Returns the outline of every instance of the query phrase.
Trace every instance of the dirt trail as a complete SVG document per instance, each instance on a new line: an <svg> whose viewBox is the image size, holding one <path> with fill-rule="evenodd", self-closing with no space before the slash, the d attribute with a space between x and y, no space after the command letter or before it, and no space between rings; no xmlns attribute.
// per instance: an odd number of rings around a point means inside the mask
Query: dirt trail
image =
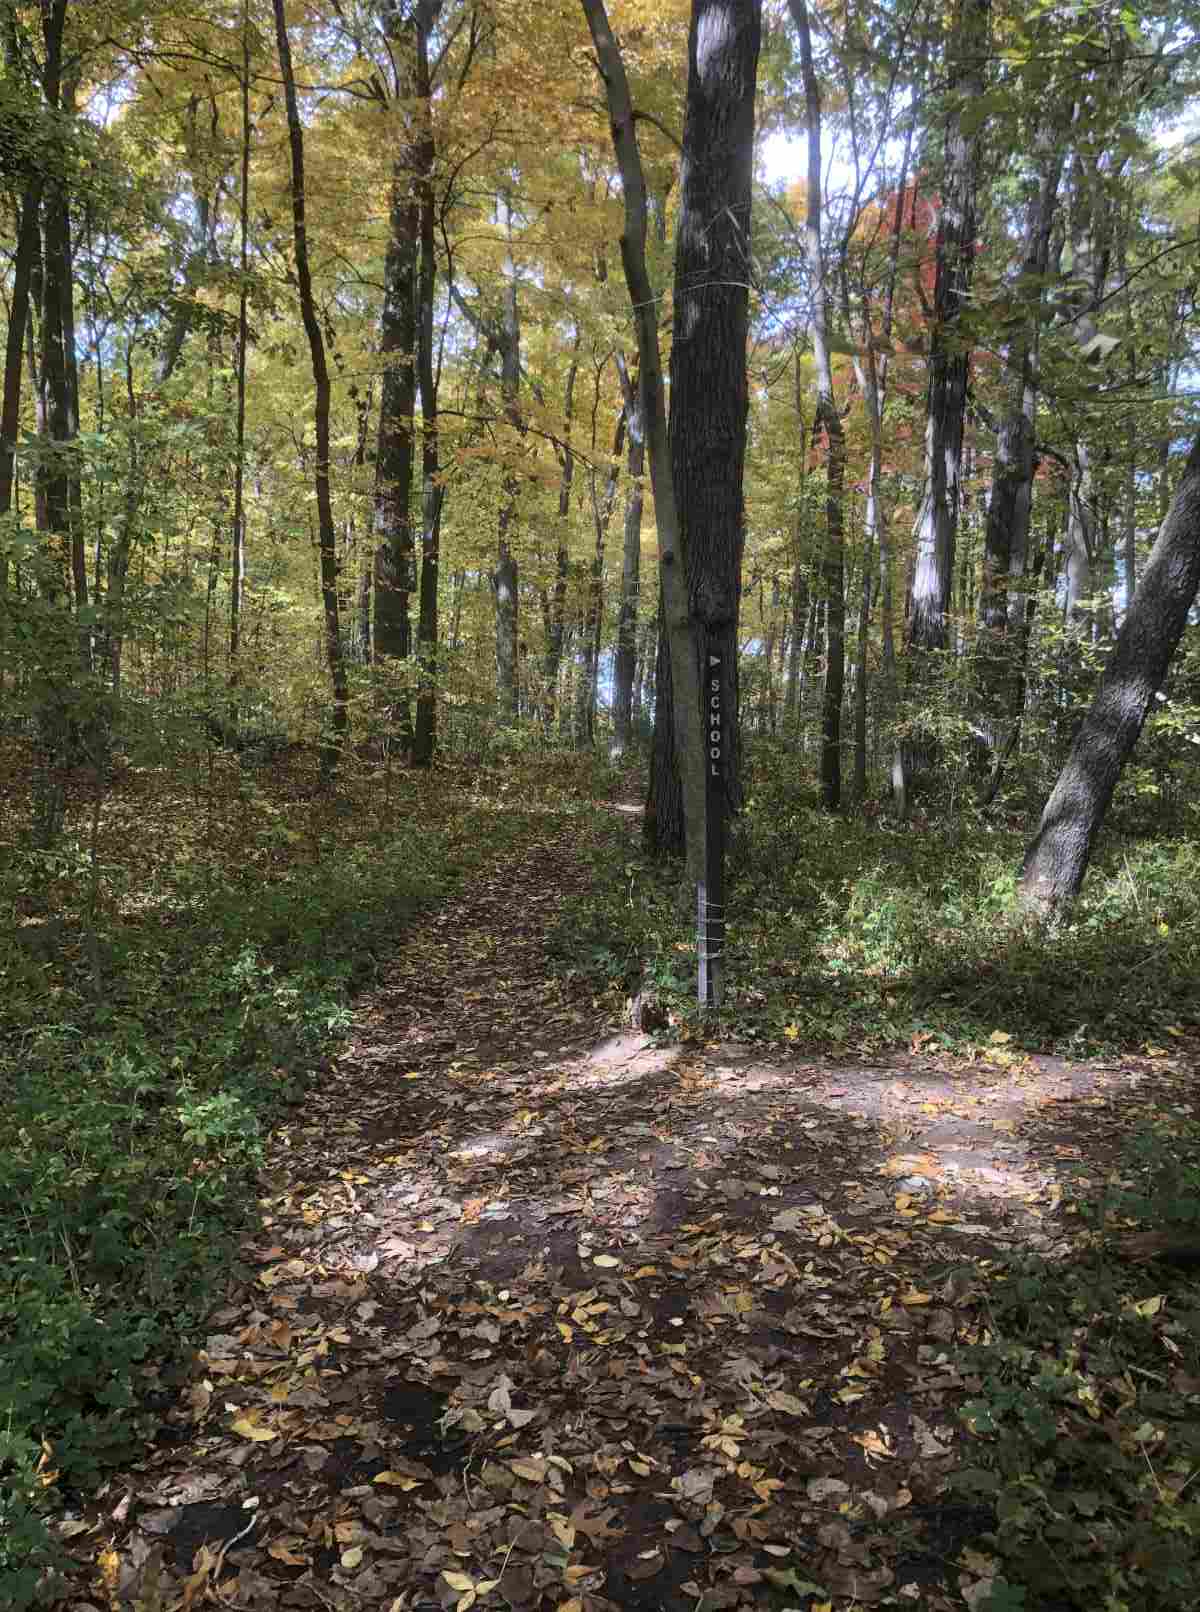
<svg viewBox="0 0 1200 1612"><path fill-rule="evenodd" d="M81 1587L66 1605L103 1607L93 1572L102 1548L117 1604L310 1608L558 1608L560 1612L698 1612L795 1604L811 1593L862 1606L899 1593L926 1608L961 1606L953 1557L981 1531L981 1517L941 1494L962 1438L953 1410L966 1391L947 1352L976 1329L980 1264L1019 1242L1053 1255L1071 1246L1055 1215L1064 1171L1106 1168L1124 1094L1138 1072L1015 1057L1001 1041L987 1064L952 1066L921 1050L865 1066L768 1059L750 1047L661 1048L624 1028L547 968L545 942L566 894L586 881L571 831L549 835L415 927L380 988L360 1001L353 1036L294 1123L277 1134L263 1179L263 1226L142 1464L120 1475L74 1520ZM902 1512L907 1530L878 1526Z"/></svg>

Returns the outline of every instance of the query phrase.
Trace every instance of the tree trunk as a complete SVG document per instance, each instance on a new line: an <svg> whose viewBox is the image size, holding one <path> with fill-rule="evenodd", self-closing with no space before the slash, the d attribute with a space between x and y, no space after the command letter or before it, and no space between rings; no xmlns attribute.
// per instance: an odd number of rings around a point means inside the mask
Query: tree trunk
<svg viewBox="0 0 1200 1612"><path fill-rule="evenodd" d="M618 616L614 679L614 756L622 755L630 743L634 712L634 690L640 584L641 531L644 495L643 488L645 442L637 381L630 382L623 355L618 354L617 361L624 396L628 436L627 461L628 484L626 492L621 587Z"/></svg>
<svg viewBox="0 0 1200 1612"><path fill-rule="evenodd" d="M437 739L438 615L441 524L444 490L440 475L439 404L433 353L434 294L436 274L436 216L433 177L435 152L432 117L432 87L429 68L429 35L438 6L427 4L417 16L417 91L422 127L416 160L419 219L419 263L417 279L417 365L422 424L422 508L421 563L417 643L418 683L413 763L424 768L432 765Z"/></svg>
<svg viewBox="0 0 1200 1612"><path fill-rule="evenodd" d="M826 608L826 664L823 697L820 775L822 803L826 810L837 810L841 797L841 719L845 670L844 641L844 550L843 527L845 444L841 421L834 400L827 314L826 274L822 238L822 121L820 91L813 64L809 21L806 0L788 0L799 38L808 134L808 177L806 201L806 252L811 285L811 325L818 392L816 426L824 430L826 441L826 538L822 569Z"/></svg>
<svg viewBox="0 0 1200 1612"><path fill-rule="evenodd" d="M928 696L928 656L945 649L961 492L962 454L970 349L959 326L969 307L976 245L976 198L979 162L978 124L971 126L972 104L983 95L990 0L959 0L952 51L953 55L937 235L934 304L930 344L923 499L914 530L916 552L909 631L910 670L916 707ZM896 797L907 803L914 767L930 762L934 746L915 714L914 736L899 747L892 778L903 778Z"/></svg>
<svg viewBox="0 0 1200 1612"><path fill-rule="evenodd" d="M599 70L605 85L612 138L622 182L624 225L621 240L622 261L637 334L641 401L656 514L660 565L661 646L669 647L672 680L660 679L657 692L678 693L678 699L656 709L656 752L659 730L679 756L667 756L657 801L651 791L644 834L652 849L659 845L656 809L661 804L671 845L686 844L688 878L698 884L703 868L706 804L699 668L688 593L686 550L676 501L666 426L655 298L646 263L647 206L645 180L637 143L634 113L624 66L602 0L581 0L596 51ZM674 812L680 832L676 838L670 819L673 790L684 809Z"/></svg>
<svg viewBox="0 0 1200 1612"><path fill-rule="evenodd" d="M602 498L597 497L595 468L590 473L595 540L584 621L581 665L577 684L574 721L574 742L577 750L593 745L596 692L599 669L599 651L602 623L602 590L605 547L619 480L619 460L623 449L627 416L623 407L618 420Z"/></svg>
<svg viewBox="0 0 1200 1612"><path fill-rule="evenodd" d="M1183 633L1200 584L1200 438L1196 436L1181 481L1147 562L1093 701L1042 814L1039 830L1025 857L1020 878L1020 892L1029 907L1051 917L1069 904L1082 886L1092 849L1123 767L1133 749Z"/></svg>
<svg viewBox="0 0 1200 1612"><path fill-rule="evenodd" d="M42 181L39 173L32 173L27 180L21 198L14 253L5 354L2 402L0 406L0 517L8 515L13 506L16 441L19 434L24 342L29 314L34 271L39 255L39 222ZM0 593L7 587L7 561L6 557L0 567Z"/></svg>
<svg viewBox="0 0 1200 1612"><path fill-rule="evenodd" d="M44 460L38 472L42 495L39 504L53 546L53 570L64 579L69 576L76 608L86 607L88 592L82 530L73 518L78 505L78 471L75 445L78 432L78 391L75 353L69 199L66 177L51 177L45 187L43 210L41 338L40 380L46 437ZM44 58L42 78L45 102L51 112L67 120L73 113L73 89L63 79L63 36L68 0L48 0L42 7Z"/></svg>
<svg viewBox="0 0 1200 1612"><path fill-rule="evenodd" d="M746 354L755 83L761 32L761 0L693 0L675 265L670 426L672 475L685 547L690 614L696 626L695 656L709 647L722 653L722 706L730 716L721 762L726 812L741 806L737 630L744 535L743 481L748 401ZM646 823L654 832L659 853L680 848L663 840L664 805L674 790L658 769L665 747L654 746ZM671 707L659 704L659 720Z"/></svg>
<svg viewBox="0 0 1200 1612"><path fill-rule="evenodd" d="M331 387L321 326L316 312L307 242L303 136L283 0L272 0L280 69L285 95L289 136L294 247L300 308L310 350L314 387L315 460L314 485L317 506L320 582L324 616L324 647L332 688L331 738L323 748L323 768L326 778L331 780L344 746L348 723L348 690L341 638L338 606L336 536L330 488L330 407Z"/></svg>
<svg viewBox="0 0 1200 1612"><path fill-rule="evenodd" d="M542 597L545 630L543 720L547 735L553 734L565 621L565 607L569 568L569 519L575 460L571 437L573 422L574 393L577 377L581 330L576 324L564 398L564 437L560 458L560 475L555 573L552 586Z"/></svg>
<svg viewBox="0 0 1200 1612"><path fill-rule="evenodd" d="M515 723L519 714L519 587L518 564L512 545L512 528L520 485L512 463L504 470L502 500L499 514L497 561L493 577L496 605L496 641L497 687L501 721ZM520 333L517 272L512 252L512 198L506 194L502 197L508 245L505 267L506 281L502 326L501 361L501 386L503 413L512 433L508 453L515 455L526 427L518 401L520 374Z"/></svg>
<svg viewBox="0 0 1200 1612"><path fill-rule="evenodd" d="M1012 400L998 430L984 539L983 578L979 597L977 687L982 744L978 759L980 767L992 766L1006 717L1012 718L1013 648L1024 606L1021 591L1027 557L1034 470L1034 441L1037 393L1034 369L1043 300L1042 286L1049 264L1052 231L1064 158L1057 118L1044 124L1037 139L1042 152L1037 189L1027 205L1018 283L1030 305L1008 354Z"/></svg>
<svg viewBox="0 0 1200 1612"><path fill-rule="evenodd" d="M241 118L241 147L239 213L239 266L240 270L236 383L235 451L233 509L231 540L229 676L230 689L236 689L240 680L242 613L245 572L245 507L244 490L245 468L246 390L248 331L249 219L249 185L251 142L250 98L250 41L248 0L242 0L240 23L242 51L240 82Z"/></svg>

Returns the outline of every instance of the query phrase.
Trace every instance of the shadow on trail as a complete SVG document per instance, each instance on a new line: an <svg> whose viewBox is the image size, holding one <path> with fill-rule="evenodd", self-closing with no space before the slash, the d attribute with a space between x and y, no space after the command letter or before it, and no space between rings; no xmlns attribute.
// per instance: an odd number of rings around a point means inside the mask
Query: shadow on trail
<svg viewBox="0 0 1200 1612"><path fill-rule="evenodd" d="M620 1030L546 974L543 938L575 870L572 847L560 838L423 923L378 989L360 1003L355 1037L301 1117L276 1137L262 1201L263 1223L168 1425L187 1442L161 1446L129 1481L121 1592L140 1591L152 1560L196 1575L236 1606L420 1609L464 1604L582 1612L708 1612L830 1599L867 1606L896 1593L931 1609L960 1605L958 1557L995 1523L990 1503L946 1496L965 1438L956 1412L969 1392L956 1352L981 1338L981 1300L995 1263L1017 1247L1060 1261L1071 1246L1053 1220L1070 1157L1029 1155L1020 1130L1059 1102L1089 1100L1101 1077L1046 1060L955 1072L909 1056L871 1067L765 1063L750 1048L660 1049Z"/></svg>

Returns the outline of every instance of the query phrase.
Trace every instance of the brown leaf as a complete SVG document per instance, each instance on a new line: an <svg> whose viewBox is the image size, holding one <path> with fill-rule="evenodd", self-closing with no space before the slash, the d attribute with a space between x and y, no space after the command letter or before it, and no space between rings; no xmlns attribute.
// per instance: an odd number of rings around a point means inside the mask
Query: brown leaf
<svg viewBox="0 0 1200 1612"><path fill-rule="evenodd" d="M665 1557L660 1548L656 1547L651 1551L639 1554L626 1569L627 1576L634 1581L641 1581L655 1576L665 1565Z"/></svg>

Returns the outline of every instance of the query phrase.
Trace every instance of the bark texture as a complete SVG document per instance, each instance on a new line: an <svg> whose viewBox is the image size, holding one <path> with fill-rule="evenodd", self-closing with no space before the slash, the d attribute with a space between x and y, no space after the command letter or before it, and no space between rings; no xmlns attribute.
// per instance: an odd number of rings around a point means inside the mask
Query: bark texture
<svg viewBox="0 0 1200 1612"><path fill-rule="evenodd" d="M737 628L744 535L743 480L748 400L746 345L751 258L750 221L755 89L761 30L761 0L694 0L689 38L689 68L680 181L680 210L676 245L669 440L674 488L686 557L689 604L699 639L723 650L723 709L738 711ZM654 746L646 825L656 852L680 851L675 824L666 818L667 784L658 765L663 748ZM722 762L726 809L731 812L741 805L740 748L734 723ZM666 715L660 686L658 719Z"/></svg>
<svg viewBox="0 0 1200 1612"><path fill-rule="evenodd" d="M1028 906L1050 916L1070 903L1082 885L1096 838L1124 765L1132 751L1182 635L1200 583L1200 435L1194 442L1179 486L1150 555L1091 706L1043 812L1038 833L1026 854L1019 883Z"/></svg>

